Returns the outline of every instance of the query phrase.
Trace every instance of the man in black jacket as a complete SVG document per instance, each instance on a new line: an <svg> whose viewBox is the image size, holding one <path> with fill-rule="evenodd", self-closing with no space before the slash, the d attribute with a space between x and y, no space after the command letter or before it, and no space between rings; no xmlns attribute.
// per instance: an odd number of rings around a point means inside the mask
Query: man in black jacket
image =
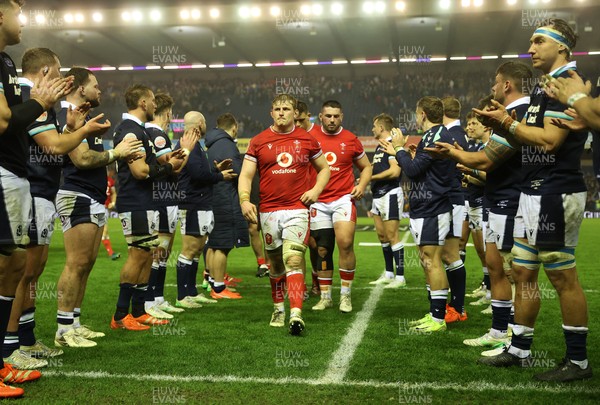
<svg viewBox="0 0 600 405"><path fill-rule="evenodd" d="M241 212L237 188L237 178L230 182L221 182L214 185L213 190L213 204L214 226L208 241L207 267L210 271L212 279L216 282L223 282L226 271L228 253L235 247L249 247L249 240L248 225ZM209 161L220 162L227 159L231 159L233 172L238 176L241 170L242 160L235 140L237 136L238 127L236 118L230 113L225 113L217 118L217 126L206 133L206 144Z"/></svg>

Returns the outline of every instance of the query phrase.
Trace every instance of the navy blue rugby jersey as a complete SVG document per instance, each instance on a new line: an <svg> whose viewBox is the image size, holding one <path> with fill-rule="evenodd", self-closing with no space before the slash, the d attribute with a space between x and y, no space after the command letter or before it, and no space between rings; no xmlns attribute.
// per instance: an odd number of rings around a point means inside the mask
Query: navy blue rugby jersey
<svg viewBox="0 0 600 405"><path fill-rule="evenodd" d="M172 175L166 178L156 179L153 183L153 189L155 197L155 201L156 205L162 207L178 205L179 201L178 182L177 175ZM172 143L168 136L158 125L150 123L145 124L146 131L154 145L157 159L158 158L171 152L172 150Z"/></svg>
<svg viewBox="0 0 600 405"><path fill-rule="evenodd" d="M468 194L467 198L469 202L469 207L481 207L483 204L484 186L480 186L472 183L469 183L467 188ZM469 149L466 149L470 152L475 153L481 151L486 146L481 142L473 142L468 145Z"/></svg>
<svg viewBox="0 0 600 405"><path fill-rule="evenodd" d="M117 164L119 190L117 195L116 206L118 213L124 212L154 210L156 206L153 190L153 181L150 179L139 180L134 178L126 161L121 159ZM141 153L145 154L144 158L146 163L150 166L157 164L154 148L149 136L145 131L144 124L138 119L132 115L125 113L121 122L115 129L114 136L114 143L115 147L124 139L129 139L133 138L143 141L143 146L139 148Z"/></svg>
<svg viewBox="0 0 600 405"><path fill-rule="evenodd" d="M390 168L390 159L395 161L395 157L389 155L378 145L373 156L372 167L372 174L375 175L384 172ZM398 178L375 181L371 181L371 189L373 198L378 198L383 196L392 190L398 188L400 185L400 175Z"/></svg>
<svg viewBox="0 0 600 405"><path fill-rule="evenodd" d="M90 169L78 169L71 160L68 155L65 155L65 160L63 168L63 183L60 187L60 189L84 194L96 201L103 204L106 198L107 179L106 166ZM104 152L104 147L101 137L89 136L81 142L88 145L89 149L98 152ZM62 131L66 125L67 111L69 107L75 108L75 106L66 101L61 101L61 108L57 115L59 127ZM91 117L88 116L86 121Z"/></svg>
<svg viewBox="0 0 600 405"><path fill-rule="evenodd" d="M411 159L410 154L403 150L397 151L396 158L405 175L410 179L408 194L410 207L410 218L417 218L432 217L453 210L449 198L451 179L454 173L452 169L455 163L446 159L435 159L423 149L427 147L434 147L435 141L450 143L451 139L447 129L442 125L436 125L425 132L417 148L415 158Z"/></svg>
<svg viewBox="0 0 600 405"><path fill-rule="evenodd" d="M564 142L554 154L547 153L543 147L526 145L522 146L522 157L521 161L524 175L522 186L522 192L531 195L543 195L581 192L586 191L586 187L580 163L588 131L570 131ZM563 111L569 107L556 100L550 99L537 83L534 89L525 118L526 125L542 128L544 124L544 118L550 118L554 117L570 119ZM556 78L561 77L565 78L569 77L568 70L576 70L576 62L570 62L550 74Z"/></svg>
<svg viewBox="0 0 600 405"><path fill-rule="evenodd" d="M27 160L27 177L30 184L30 192L33 197L40 197L50 201L54 201L60 185L61 173L64 160L64 156L51 154L49 148L36 143L36 136L49 131L59 131L55 110L52 108L46 111L31 124L26 129L29 136L29 156ZM30 99L30 93L33 83L26 79L20 77L21 91L24 102Z"/></svg>
<svg viewBox="0 0 600 405"><path fill-rule="evenodd" d="M26 163L29 151L29 143L27 135L23 128L17 128L13 126L0 135L0 166L13 173L17 176L23 178L27 178L27 170ZM14 63L8 54L0 51L0 91L6 99L9 107L23 103L18 77Z"/></svg>
<svg viewBox="0 0 600 405"><path fill-rule="evenodd" d="M223 176L208 159L207 154L199 141L190 154L186 165L179 174L179 188L185 197L179 204L179 208L190 210L197 210L208 211L212 210L213 185L223 180Z"/></svg>
<svg viewBox="0 0 600 405"><path fill-rule="evenodd" d="M449 196L451 203L457 205L464 205L465 200L468 196L468 192L462 186L462 173L454 164L453 171L453 175L451 178L451 188ZM464 150L468 150L468 138L465 130L460 125L460 121L456 120L455 122L446 127L451 138L451 142L452 146L455 142L461 146Z"/></svg>
<svg viewBox="0 0 600 405"><path fill-rule="evenodd" d="M489 203L489 207L492 213L503 214L507 210L515 214L517 210L521 188L523 174L521 168L521 147L514 148L503 136L493 133L491 137L491 141L500 143L514 149L514 154L504 162L491 171L487 172L487 179L484 190L486 199ZM529 97L523 97L506 106L508 113L516 112L517 120L521 121L525 114L529 105L530 101Z"/></svg>

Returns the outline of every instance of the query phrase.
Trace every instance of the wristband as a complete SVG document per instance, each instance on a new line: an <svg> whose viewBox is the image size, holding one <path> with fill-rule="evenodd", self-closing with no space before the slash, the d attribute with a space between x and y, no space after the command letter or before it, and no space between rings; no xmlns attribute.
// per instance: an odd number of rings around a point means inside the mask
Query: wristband
<svg viewBox="0 0 600 405"><path fill-rule="evenodd" d="M241 192L239 196L239 201L241 205L243 202L250 201L250 193L248 192Z"/></svg>
<svg viewBox="0 0 600 405"><path fill-rule="evenodd" d="M473 169L472 171L474 176L478 177L479 175L479 170L477 169Z"/></svg>
<svg viewBox="0 0 600 405"><path fill-rule="evenodd" d="M508 116L504 118L501 123L501 128L506 131L509 131L509 128L514 124L512 123L517 122L512 117Z"/></svg>
<svg viewBox="0 0 600 405"><path fill-rule="evenodd" d="M187 148L182 148L182 150L183 150L186 157L190 155L191 151Z"/></svg>
<svg viewBox="0 0 600 405"><path fill-rule="evenodd" d="M111 149L107 151L109 156L109 163L111 163L115 161L116 160L115 158L115 154L113 149Z"/></svg>
<svg viewBox="0 0 600 405"><path fill-rule="evenodd" d="M567 101L567 103L569 107L573 107L574 103L582 98L588 97L588 95L582 92L577 92L569 97Z"/></svg>
<svg viewBox="0 0 600 405"><path fill-rule="evenodd" d="M396 146L398 147L394 147L395 152L398 153L400 150L405 149L401 146Z"/></svg>
<svg viewBox="0 0 600 405"><path fill-rule="evenodd" d="M510 134L515 135L516 129L519 124L519 122L515 120L511 123L511 124L508 130Z"/></svg>

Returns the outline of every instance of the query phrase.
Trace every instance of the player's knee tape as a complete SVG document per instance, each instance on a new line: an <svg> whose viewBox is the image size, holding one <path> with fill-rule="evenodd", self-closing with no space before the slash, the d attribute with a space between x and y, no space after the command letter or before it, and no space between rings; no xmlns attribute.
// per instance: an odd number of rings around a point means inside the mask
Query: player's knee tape
<svg viewBox="0 0 600 405"><path fill-rule="evenodd" d="M513 253L512 252L500 251L500 254L502 258L503 262L503 268L504 272L511 283L515 283L514 282L512 275L512 264L514 257Z"/></svg>
<svg viewBox="0 0 600 405"><path fill-rule="evenodd" d="M141 249L145 251L149 251L158 246L158 239L154 236L149 236L147 237L131 237L127 238L127 242L128 246Z"/></svg>
<svg viewBox="0 0 600 405"><path fill-rule="evenodd" d="M553 271L556 270L565 270L570 269L576 266L575 257L575 248L565 248L557 251L539 251L539 257L540 261L544 264L544 269Z"/></svg>
<svg viewBox="0 0 600 405"><path fill-rule="evenodd" d="M166 251L168 251L171 240L171 236L169 235L159 235L158 238L158 246Z"/></svg>
<svg viewBox="0 0 600 405"><path fill-rule="evenodd" d="M329 252L333 252L335 248L335 234L333 228L329 228L325 229L322 229L311 231L311 235L315 240L318 247L326 248Z"/></svg>
<svg viewBox="0 0 600 405"><path fill-rule="evenodd" d="M301 244L287 240L284 240L282 250L282 257L286 268L300 268L301 264L302 257L303 257L307 247L303 244Z"/></svg>
<svg viewBox="0 0 600 405"><path fill-rule="evenodd" d="M515 241L511 252L513 256L513 262L514 264L525 268L529 270L538 270L540 266L539 253L537 249L533 246L525 242L521 242Z"/></svg>
<svg viewBox="0 0 600 405"><path fill-rule="evenodd" d="M333 254L335 247L335 234L332 228L322 229L314 231L311 231L311 236L314 236L318 248L325 249L326 253L323 257L319 252L320 261L320 265L318 270L333 270Z"/></svg>

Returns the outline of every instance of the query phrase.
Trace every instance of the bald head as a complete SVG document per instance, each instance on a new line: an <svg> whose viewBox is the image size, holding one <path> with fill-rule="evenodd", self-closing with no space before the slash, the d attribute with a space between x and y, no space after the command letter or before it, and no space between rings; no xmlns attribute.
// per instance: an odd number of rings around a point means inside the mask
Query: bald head
<svg viewBox="0 0 600 405"><path fill-rule="evenodd" d="M195 128L199 128L202 136L204 136L206 132L206 123L205 118L201 112L195 111L190 111L184 115L184 131Z"/></svg>

